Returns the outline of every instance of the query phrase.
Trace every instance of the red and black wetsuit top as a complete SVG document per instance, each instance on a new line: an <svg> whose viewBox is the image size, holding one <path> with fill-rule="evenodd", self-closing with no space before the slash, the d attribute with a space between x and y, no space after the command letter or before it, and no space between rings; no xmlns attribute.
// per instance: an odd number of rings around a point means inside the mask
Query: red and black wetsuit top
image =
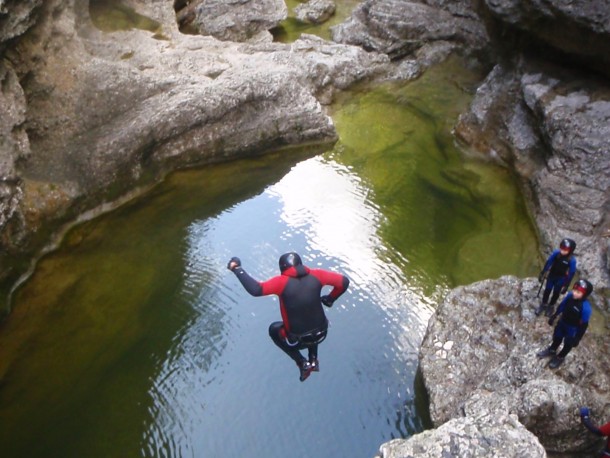
<svg viewBox="0 0 610 458"><path fill-rule="evenodd" d="M349 284L349 279L343 275L320 269L311 269L302 265L287 269L280 275L263 282L258 282L240 267L236 267L233 271L248 293L254 296L278 295L279 299L282 318L286 332L290 334L302 335L314 330L326 328L327 322L320 298L323 286L332 286L333 288L329 294L332 299L336 299L345 292Z"/></svg>

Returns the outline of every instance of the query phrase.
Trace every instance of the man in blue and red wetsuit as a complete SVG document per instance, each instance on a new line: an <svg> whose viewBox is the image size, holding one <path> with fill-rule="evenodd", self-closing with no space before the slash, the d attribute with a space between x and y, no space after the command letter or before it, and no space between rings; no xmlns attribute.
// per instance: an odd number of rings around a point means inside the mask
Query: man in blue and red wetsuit
<svg viewBox="0 0 610 458"><path fill-rule="evenodd" d="M580 414L581 420L584 426L599 437L608 437L605 448L601 452L599 456L601 458L610 458L610 422L607 423L599 427L595 426L590 419L590 413L589 408L585 407L580 407Z"/></svg>
<svg viewBox="0 0 610 458"><path fill-rule="evenodd" d="M554 369L560 366L563 362L565 357L573 348L577 346L588 328L589 322L592 312L590 303L586 300L593 290L593 285L586 280L581 279L574 284L572 292L567 295L560 304L556 313L551 316L548 322L552 326L557 316L561 315L561 318L555 327L551 346L537 353L540 358L552 356L549 367ZM563 340L563 348L558 354L556 351Z"/></svg>
<svg viewBox="0 0 610 458"><path fill-rule="evenodd" d="M232 257L227 266L237 277L247 292L253 296L277 295L279 297L282 320L271 324L269 328L269 334L275 344L295 361L300 371L300 380L304 381L313 371L319 371L318 352L318 345L326 338L328 323L322 304L330 308L335 300L345 292L349 285L349 279L344 275L320 269L311 269L303 265L301 258L297 253L291 252L281 256L279 260L280 275L263 282L256 281L242 268L240 258ZM329 294L320 296L324 286L333 286ZM308 349L308 359L304 358L300 350Z"/></svg>
<svg viewBox="0 0 610 458"><path fill-rule="evenodd" d="M547 260L542 270L539 275L539 281L542 282L547 271L548 273L544 292L542 302L535 312L537 316L544 312L546 316L551 316L553 313L554 306L560 294L565 293L569 287L571 281L576 271L576 261L573 254L577 244L573 239L565 238L560 242L559 249L554 250Z"/></svg>

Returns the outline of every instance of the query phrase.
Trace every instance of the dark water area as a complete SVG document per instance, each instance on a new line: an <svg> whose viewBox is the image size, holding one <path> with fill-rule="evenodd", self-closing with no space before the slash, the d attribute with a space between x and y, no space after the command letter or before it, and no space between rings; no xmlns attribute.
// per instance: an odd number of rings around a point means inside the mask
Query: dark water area
<svg viewBox="0 0 610 458"><path fill-rule="evenodd" d="M334 14L325 22L321 24L317 24L303 23L296 19L295 9L304 2L298 0L286 0L286 4L288 8L288 18L284 21L275 29L272 32L275 41L283 42L287 43L292 42L299 38L303 33L316 35L327 40L331 40L331 27L339 24L343 22L350 16L352 12L361 2L358 0L344 0L336 3L336 9Z"/></svg>
<svg viewBox="0 0 610 458"><path fill-rule="evenodd" d="M332 113L341 139L332 150L319 155L294 151L177 173L146 195L117 210L71 229L58 250L41 259L33 276L16 292L11 316L0 326L0 442L3 457L337 457L372 457L384 441L413 435L427 427L427 403L417 375L418 349L433 310L451 287L505 274L528 276L537 272L537 241L516 183L509 172L457 149L450 132L458 113L466 107L477 79L454 62L432 69L424 77L406 85L389 85L345 98ZM279 319L278 301L273 297L251 298L225 266L234 254L254 277L263 280L277 274L277 257L290 249L299 252L307 265L344 272L352 281L349 291L326 313L331 323L328 339L320 346L320 371L301 384L296 366L268 339L267 325Z"/></svg>

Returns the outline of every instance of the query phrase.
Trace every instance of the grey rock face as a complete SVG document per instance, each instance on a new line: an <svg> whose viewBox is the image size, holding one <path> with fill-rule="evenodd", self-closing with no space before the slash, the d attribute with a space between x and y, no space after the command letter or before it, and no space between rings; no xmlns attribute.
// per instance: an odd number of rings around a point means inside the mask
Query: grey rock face
<svg viewBox="0 0 610 458"><path fill-rule="evenodd" d="M76 215L126 195L139 186L149 185L177 168L206 164L297 144L330 144L337 140L334 125L321 104L330 102L336 90L387 74L389 61L386 56L308 36L291 45L266 42L244 44L179 33L171 2L130 2L139 15L155 19L161 26L154 32L136 29L106 33L93 27L87 2L48 0L36 12L36 23L0 60L0 100L7 109L0 112L1 151L0 158L0 264L13 250L29 252L45 242L34 237L41 229L73 219Z"/></svg>
<svg viewBox="0 0 610 458"><path fill-rule="evenodd" d="M454 15L450 10L445 10L444 2L424 2L401 0L365 0L353 13L348 21L332 28L332 37L334 41L361 46L365 49L387 53L392 59L400 59L413 53L424 46L437 42L451 43L453 49L461 49L468 53L481 52L490 44L483 24L478 20L474 11L467 7L467 2L458 2L461 8L453 4L453 10L462 9L469 12L463 16Z"/></svg>
<svg viewBox="0 0 610 458"><path fill-rule="evenodd" d="M42 0L0 0L0 50L3 46L1 44L7 41L22 34L34 24L35 20L35 10L42 4Z"/></svg>
<svg viewBox="0 0 610 458"><path fill-rule="evenodd" d="M520 175L530 196L529 202L548 253L565 237L570 237L577 241L578 268L581 275L589 279L602 294L598 305L608 308L606 293L609 284L607 232L610 228L610 153L610 88L602 81L554 68L524 64L514 68L496 67L478 90L469 112L461 116L455 132L468 143L514 166Z"/></svg>
<svg viewBox="0 0 610 458"><path fill-rule="evenodd" d="M592 67L603 71L610 76L610 0L556 0L552 1L538 0L485 0L485 4L491 13L498 19L519 29L557 49L580 57Z"/></svg>
<svg viewBox="0 0 610 458"><path fill-rule="evenodd" d="M517 416L501 412L493 415L486 411L474 415L456 418L450 420L433 430L425 431L406 440L397 439L386 443L381 446L378 458L436 458L440 457L503 458L525 457L532 458L539 458L546 457L546 452L534 434L530 432L518 421Z"/></svg>
<svg viewBox="0 0 610 458"><path fill-rule="evenodd" d="M245 41L278 26L281 21L287 18L288 14L287 6L283 0L200 0L194 10L194 16L193 23L201 35L209 35L224 41Z"/></svg>
<svg viewBox="0 0 610 458"><path fill-rule="evenodd" d="M610 337L605 333L589 330L578 347L572 350L561 367L553 371L547 367L548 359L539 359L535 353L551 344L552 329L545 318L536 316L538 282L533 279L522 280L509 276L494 280L487 280L453 290L439 306L430 321L420 352L420 365L425 385L430 398L430 415L436 426L456 418L484 416L501 418L514 414L522 425L537 436L547 451L578 453L591 443L591 437L583 433L578 414L578 406L587 405L602 418L610 417L610 409L607 404L610 361L604 357L610 345ZM518 454L501 456L530 456Z"/></svg>

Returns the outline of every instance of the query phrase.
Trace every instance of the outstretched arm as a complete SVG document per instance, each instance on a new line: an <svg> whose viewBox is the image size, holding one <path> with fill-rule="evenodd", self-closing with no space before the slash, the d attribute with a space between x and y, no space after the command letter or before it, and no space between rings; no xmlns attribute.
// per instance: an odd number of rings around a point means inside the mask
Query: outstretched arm
<svg viewBox="0 0 610 458"><path fill-rule="evenodd" d="M588 408L586 407L581 407L580 409L580 413L581 421L586 428L593 433L601 437L603 435L599 428L593 424L590 418L590 412Z"/></svg>
<svg viewBox="0 0 610 458"><path fill-rule="evenodd" d="M554 250L551 254L547 259L543 268L540 274L539 278L543 278L542 277L546 271L547 272L550 268L556 257L559 252L559 250Z"/></svg>
<svg viewBox="0 0 610 458"><path fill-rule="evenodd" d="M240 259L236 257L232 257L228 264L227 268L233 272L236 276L246 291L253 296L259 297L263 294L263 290L261 285L258 281L253 278L242 268Z"/></svg>

